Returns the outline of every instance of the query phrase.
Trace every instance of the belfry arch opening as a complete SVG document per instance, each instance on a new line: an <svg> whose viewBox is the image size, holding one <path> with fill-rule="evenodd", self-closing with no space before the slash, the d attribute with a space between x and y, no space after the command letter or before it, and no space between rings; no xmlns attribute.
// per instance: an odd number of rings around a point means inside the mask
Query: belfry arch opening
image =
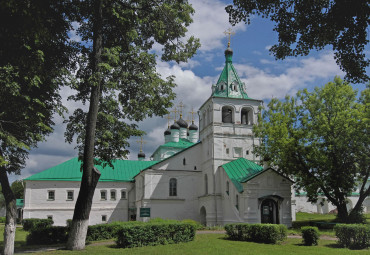
<svg viewBox="0 0 370 255"><path fill-rule="evenodd" d="M249 108L245 107L246 108L242 108L241 113L241 124L248 125L253 125L253 110Z"/></svg>
<svg viewBox="0 0 370 255"><path fill-rule="evenodd" d="M222 122L225 123L233 123L233 108L230 106L223 106L222 109Z"/></svg>
<svg viewBox="0 0 370 255"><path fill-rule="evenodd" d="M202 206L200 210L200 222L203 226L207 226L206 215L206 210L204 206Z"/></svg>

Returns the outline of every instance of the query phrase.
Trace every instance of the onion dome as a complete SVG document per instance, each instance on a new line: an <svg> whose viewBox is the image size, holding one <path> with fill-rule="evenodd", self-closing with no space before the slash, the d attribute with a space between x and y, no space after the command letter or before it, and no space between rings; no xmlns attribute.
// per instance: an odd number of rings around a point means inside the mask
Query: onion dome
<svg viewBox="0 0 370 255"><path fill-rule="evenodd" d="M233 51L229 46L225 51L225 56L231 55L229 56L232 56L233 55Z"/></svg>
<svg viewBox="0 0 370 255"><path fill-rule="evenodd" d="M189 126L189 130L198 130L198 128L194 123L194 122Z"/></svg>
<svg viewBox="0 0 370 255"><path fill-rule="evenodd" d="M171 125L170 129L173 130L174 129L178 129L179 131L180 127L176 122L172 125Z"/></svg>
<svg viewBox="0 0 370 255"><path fill-rule="evenodd" d="M180 115L180 119L176 122L180 127L181 128L187 128L188 126L187 122L185 120L184 121Z"/></svg>
<svg viewBox="0 0 370 255"><path fill-rule="evenodd" d="M171 132L169 127L166 131L165 129L164 135L171 135Z"/></svg>
<svg viewBox="0 0 370 255"><path fill-rule="evenodd" d="M145 158L145 153L143 153L142 151L138 153L138 158Z"/></svg>

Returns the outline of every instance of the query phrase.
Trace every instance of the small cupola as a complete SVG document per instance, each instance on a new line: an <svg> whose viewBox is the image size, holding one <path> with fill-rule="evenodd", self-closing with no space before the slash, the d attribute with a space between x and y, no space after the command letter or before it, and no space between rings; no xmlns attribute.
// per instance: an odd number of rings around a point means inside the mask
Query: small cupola
<svg viewBox="0 0 370 255"><path fill-rule="evenodd" d="M145 152L144 154L141 150L138 154L138 160L140 161L144 161L145 159Z"/></svg>
<svg viewBox="0 0 370 255"><path fill-rule="evenodd" d="M198 140L198 127L194 124L194 120L193 120L191 125L189 127L189 141L193 143L196 143Z"/></svg>

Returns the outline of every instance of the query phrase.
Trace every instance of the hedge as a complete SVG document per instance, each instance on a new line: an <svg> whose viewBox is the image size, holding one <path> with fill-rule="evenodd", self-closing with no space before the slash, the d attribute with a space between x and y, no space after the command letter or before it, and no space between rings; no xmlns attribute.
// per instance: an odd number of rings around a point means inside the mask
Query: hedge
<svg viewBox="0 0 370 255"><path fill-rule="evenodd" d="M234 240L245 241L249 241L261 243L277 243L282 241L286 239L287 235L287 226L280 224L256 224L240 223L235 224L229 224L225 225L225 229L229 239Z"/></svg>
<svg viewBox="0 0 370 255"><path fill-rule="evenodd" d="M88 226L87 236L86 237L86 241L94 241L112 239L116 238L117 232L122 226L130 226L146 224L143 222L138 222L134 221L136 222L114 222L106 224L101 224Z"/></svg>
<svg viewBox="0 0 370 255"><path fill-rule="evenodd" d="M146 224L121 226L117 233L116 243L118 247L125 248L148 246L151 246L163 244L170 244L182 242L188 242L194 240L195 234L196 229L194 224L178 223L148 223Z"/></svg>
<svg viewBox="0 0 370 255"><path fill-rule="evenodd" d="M313 227L307 226L301 228L302 236L303 240L303 244L307 246L318 245L318 242L320 235L317 227Z"/></svg>
<svg viewBox="0 0 370 255"><path fill-rule="evenodd" d="M343 247L349 248L352 249L363 249L369 247L370 247L370 225L366 224L337 224L334 229L338 239L338 243Z"/></svg>
<svg viewBox="0 0 370 255"><path fill-rule="evenodd" d="M44 228L34 229L30 230L30 232L27 236L26 241L27 245L33 245L52 244L63 243L67 242L68 237L67 228L68 227L52 226L48 226Z"/></svg>
<svg viewBox="0 0 370 255"><path fill-rule="evenodd" d="M35 218L31 218L29 219L25 219L22 221L23 229L26 231L30 231L38 229L43 229L47 227L51 227L53 224L54 223L53 220L49 219L41 219Z"/></svg>
<svg viewBox="0 0 370 255"><path fill-rule="evenodd" d="M6 217L0 217L0 223L5 223L6 221Z"/></svg>

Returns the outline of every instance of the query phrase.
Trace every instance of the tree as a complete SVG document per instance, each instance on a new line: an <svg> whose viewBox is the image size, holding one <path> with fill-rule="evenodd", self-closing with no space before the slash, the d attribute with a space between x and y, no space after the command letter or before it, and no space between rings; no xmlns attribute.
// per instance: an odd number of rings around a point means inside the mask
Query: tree
<svg viewBox="0 0 370 255"><path fill-rule="evenodd" d="M24 181L22 180L16 180L18 181L14 181L11 185L11 189L16 199L23 199L24 197Z"/></svg>
<svg viewBox="0 0 370 255"><path fill-rule="evenodd" d="M268 18L275 23L274 31L278 32L278 44L271 47L270 51L274 54L277 59L283 59L290 56L308 55L310 51L314 49L319 50L323 49L326 45L331 45L334 51L336 62L346 74L346 78L350 81L356 83L365 82L369 81L369 77L365 69L370 65L370 61L365 55L365 47L369 41L368 33L370 6L367 1L322 0L324 1L307 0L303 1L293 0L276 1L274 0L234 0L234 6L230 5L225 8L229 14L230 22L234 25L239 22L243 22L250 23L252 15L260 15L264 18Z"/></svg>
<svg viewBox="0 0 370 255"><path fill-rule="evenodd" d="M113 159L126 157L129 137L144 134L138 128L136 122L155 115L162 116L167 113L166 108L172 105L171 101L175 96L172 90L175 85L172 76L164 79L156 72L156 55L151 51L155 43L163 46L162 60L185 61L194 54L199 45L199 41L191 37L185 43L181 38L185 37L186 28L192 21L191 16L194 11L187 1L160 0L152 1L141 0L121 1L92 0L76 3L76 18L80 25L77 31L81 38L79 58L79 69L74 85L78 93L70 98L80 100L84 103L89 102L89 108L87 112L78 108L68 120L66 135L66 140L70 142L77 136L77 141L83 173L80 190L76 203L69 239L67 245L68 249L76 250L84 248L90 212L94 193L100 174L94 166L96 164L110 164Z"/></svg>
<svg viewBox="0 0 370 255"><path fill-rule="evenodd" d="M362 203L370 193L370 187L365 187L370 175L369 148L369 118L370 86L362 91L360 99L356 99L357 92L352 89L351 85L336 77L334 82L330 82L321 88L316 87L313 93L306 90L299 91L295 97L286 96L285 101L280 101L272 98L259 124L254 127L257 136L262 137L262 145L255 148L256 153L269 160L271 164L283 173L295 177L295 189L300 190L306 190L309 202L317 202L318 196L322 193L338 210L338 219L344 222L352 222L362 211ZM347 212L346 200L356 188L360 186L358 202L351 211Z"/></svg>
<svg viewBox="0 0 370 255"><path fill-rule="evenodd" d="M52 132L53 123L52 118L55 112L61 113L62 109L59 93L59 86L63 85L66 75L65 69L70 62L70 53L73 48L67 43L68 33L70 26L64 15L65 2L61 1L51 3L40 0L9 0L0 2L0 14L2 21L0 28L0 181L6 205L6 222L4 232L4 246L3 255L14 254L15 221L16 217L16 198L11 189L8 178L9 173L19 174L25 163L30 148L36 147L38 142L45 140L45 136Z"/></svg>

